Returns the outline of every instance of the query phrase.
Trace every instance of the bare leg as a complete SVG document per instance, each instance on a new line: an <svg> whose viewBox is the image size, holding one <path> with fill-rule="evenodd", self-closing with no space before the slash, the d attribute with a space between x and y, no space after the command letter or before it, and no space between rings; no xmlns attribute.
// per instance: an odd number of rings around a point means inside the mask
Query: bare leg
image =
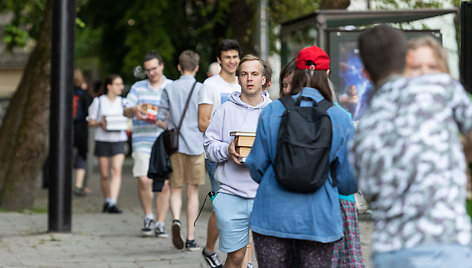
<svg viewBox="0 0 472 268"><path fill-rule="evenodd" d="M206 250L211 252L215 251L215 245L219 235L217 226L216 221L216 217L214 212L213 211L208 221L207 231Z"/></svg>
<svg viewBox="0 0 472 268"><path fill-rule="evenodd" d="M252 233L250 230L249 235L249 243L246 247L246 253L244 259L244 260L241 267L243 268L247 268L247 264L250 263L252 263L252 256L253 246Z"/></svg>
<svg viewBox="0 0 472 268"><path fill-rule="evenodd" d="M156 203L157 213L157 222L165 222L165 221L169 208L170 189L168 180L165 180L165 182L162 191L157 193Z"/></svg>
<svg viewBox="0 0 472 268"><path fill-rule="evenodd" d="M78 168L77 167L75 174L76 172L76 176L75 187L80 188L84 187L83 186L85 176L86 172L86 169Z"/></svg>
<svg viewBox="0 0 472 268"><path fill-rule="evenodd" d="M110 192L109 173L109 161L108 157L98 157L101 177L100 183L103 197L106 199L106 198L110 198Z"/></svg>
<svg viewBox="0 0 472 268"><path fill-rule="evenodd" d="M195 229L194 222L196 218L198 213L199 201L198 196L199 194L198 189L198 185L191 184L187 184L187 190L186 188L187 194L187 239L189 240L193 240L194 238L194 233Z"/></svg>
<svg viewBox="0 0 472 268"><path fill-rule="evenodd" d="M145 215L148 215L152 213L152 202L153 198L152 187L152 180L150 179L146 176L142 176L138 178L138 192L142 208Z"/></svg>
<svg viewBox="0 0 472 268"><path fill-rule="evenodd" d="M226 261L224 267L227 268L240 268L243 262L246 251L246 246L244 246L244 247L236 251L229 253L228 253Z"/></svg>
<svg viewBox="0 0 472 268"><path fill-rule="evenodd" d="M111 159L111 170L110 191L110 198L113 200L117 201L120 192L122 177L122 167L124 159L124 154L120 154L113 156Z"/></svg>
<svg viewBox="0 0 472 268"><path fill-rule="evenodd" d="M182 203L182 187L177 187L175 188L171 188L170 190L171 194L170 195L170 206L173 219L177 219L180 220Z"/></svg>

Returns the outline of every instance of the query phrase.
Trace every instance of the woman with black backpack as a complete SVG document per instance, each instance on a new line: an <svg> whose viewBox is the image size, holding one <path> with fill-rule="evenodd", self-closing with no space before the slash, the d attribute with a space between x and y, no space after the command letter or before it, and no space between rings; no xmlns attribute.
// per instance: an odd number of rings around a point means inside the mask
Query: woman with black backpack
<svg viewBox="0 0 472 268"><path fill-rule="evenodd" d="M354 194L358 189L347 160L347 142L353 134L354 128L348 114L338 106L333 105L332 96L328 80L329 56L315 45L301 50L296 60L296 69L293 76L291 95L266 106L260 115L255 142L245 164L249 167L252 178L259 184L250 220L259 267L330 267L335 242L343 238L343 222L338 194Z"/></svg>

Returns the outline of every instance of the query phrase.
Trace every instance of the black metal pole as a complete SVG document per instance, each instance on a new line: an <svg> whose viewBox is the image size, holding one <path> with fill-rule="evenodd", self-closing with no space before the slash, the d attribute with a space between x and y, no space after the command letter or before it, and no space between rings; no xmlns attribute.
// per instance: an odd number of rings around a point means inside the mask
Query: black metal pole
<svg viewBox="0 0 472 268"><path fill-rule="evenodd" d="M463 1L461 4L461 44L460 67L460 79L465 89L470 93L472 93L472 77L470 74L472 67L472 1L467 2Z"/></svg>
<svg viewBox="0 0 472 268"><path fill-rule="evenodd" d="M72 110L73 88L74 48L75 4L75 0L53 0L52 52L51 57L51 91L50 138L49 193L48 204L49 208L48 213L48 232L71 232L71 213L72 165Z"/></svg>

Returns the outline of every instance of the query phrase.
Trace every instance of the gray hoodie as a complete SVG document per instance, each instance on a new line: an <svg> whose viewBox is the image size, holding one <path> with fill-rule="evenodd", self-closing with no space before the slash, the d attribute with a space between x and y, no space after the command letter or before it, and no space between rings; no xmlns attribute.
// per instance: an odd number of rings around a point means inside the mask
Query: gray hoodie
<svg viewBox="0 0 472 268"><path fill-rule="evenodd" d="M263 102L254 107L243 102L240 98L241 92L234 92L230 95L229 99L216 110L211 119L209 126L206 131L204 141L205 152L208 159L217 163L215 175L215 179L221 183L219 192L247 198L255 198L258 185L251 177L249 173L249 169L243 165L236 165L229 156L228 151L228 147L234 138L230 134L231 131L239 131L256 132L259 116L263 108L271 101L268 94L265 90L262 94L263 98Z"/></svg>

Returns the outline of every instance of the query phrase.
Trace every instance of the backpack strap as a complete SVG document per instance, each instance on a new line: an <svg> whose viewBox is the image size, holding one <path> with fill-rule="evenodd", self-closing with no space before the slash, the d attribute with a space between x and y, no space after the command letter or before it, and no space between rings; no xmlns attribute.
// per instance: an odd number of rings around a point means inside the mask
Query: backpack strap
<svg viewBox="0 0 472 268"><path fill-rule="evenodd" d="M320 110L324 111L325 113L332 105L333 107L333 104L325 99L322 99L321 101L317 103L318 106Z"/></svg>
<svg viewBox="0 0 472 268"><path fill-rule="evenodd" d="M279 98L279 99L282 103L286 109L291 107L295 106L295 102L291 96L286 96Z"/></svg>

